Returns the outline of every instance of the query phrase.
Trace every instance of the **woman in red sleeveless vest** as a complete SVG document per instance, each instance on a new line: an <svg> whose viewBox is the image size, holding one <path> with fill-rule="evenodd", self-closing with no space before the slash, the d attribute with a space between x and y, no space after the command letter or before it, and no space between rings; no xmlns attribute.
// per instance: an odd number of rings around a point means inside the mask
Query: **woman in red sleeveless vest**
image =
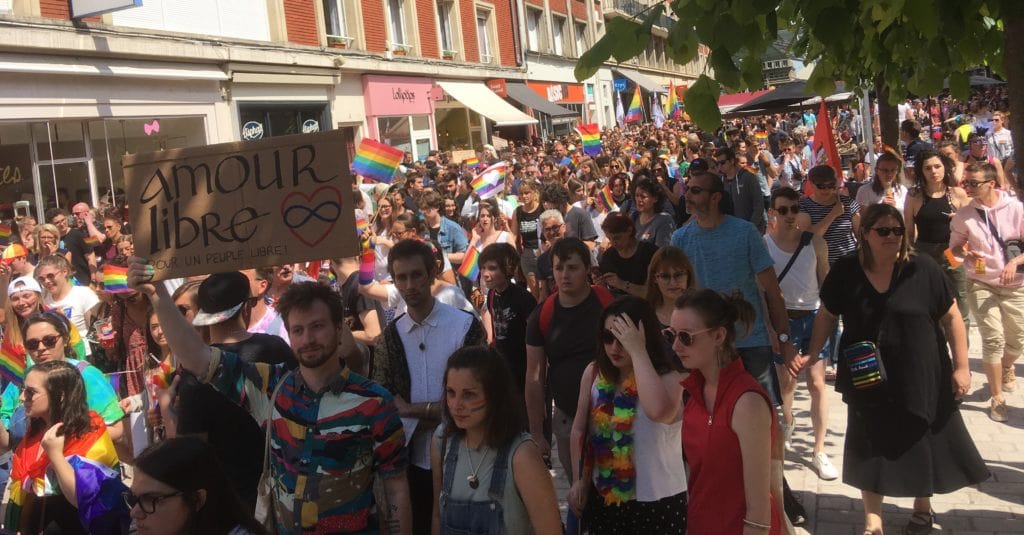
<svg viewBox="0 0 1024 535"><path fill-rule="evenodd" d="M678 299L671 319L670 332L674 335L673 348L684 366L693 372L682 382L686 393L683 420L683 447L690 466L689 480L688 529L691 533L740 534L780 534L783 526L781 512L770 493L770 476L773 413L765 392L743 366L734 347L737 321L749 326L756 316L753 309L739 293L726 297L711 289L688 290Z"/></svg>

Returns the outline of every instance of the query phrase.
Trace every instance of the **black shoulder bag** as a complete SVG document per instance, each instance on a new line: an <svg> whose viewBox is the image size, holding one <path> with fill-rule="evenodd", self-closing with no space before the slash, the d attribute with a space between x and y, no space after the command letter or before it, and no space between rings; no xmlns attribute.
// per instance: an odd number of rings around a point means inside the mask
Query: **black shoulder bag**
<svg viewBox="0 0 1024 535"><path fill-rule="evenodd" d="M801 236L800 242L797 248L781 272L778 274L777 279L780 283L788 273L803 248L810 244L813 238L813 232L804 231Z"/></svg>
<svg viewBox="0 0 1024 535"><path fill-rule="evenodd" d="M985 221L991 233L997 242L1003 255L1004 262L1008 262L1022 254L1022 241L1018 239L1005 241L1001 237L992 221L988 216L986 212L979 208L976 208L977 212ZM1024 273L1024 265L1018 265L1017 270L1018 273Z"/></svg>

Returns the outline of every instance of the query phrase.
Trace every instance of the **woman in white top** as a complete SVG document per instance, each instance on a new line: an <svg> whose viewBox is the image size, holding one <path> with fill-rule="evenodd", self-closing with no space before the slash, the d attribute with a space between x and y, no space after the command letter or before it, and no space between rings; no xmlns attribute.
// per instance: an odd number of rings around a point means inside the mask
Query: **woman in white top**
<svg viewBox="0 0 1024 535"><path fill-rule="evenodd" d="M579 401L572 429L572 484L568 500L573 511L580 514L593 535L631 533L682 534L686 532L686 475L681 452L682 374L673 370L669 357L662 348L662 335L654 309L642 298L627 296L612 302L601 315L597 359L585 370L581 383Z"/></svg>
<svg viewBox="0 0 1024 535"><path fill-rule="evenodd" d="M479 203L479 210L477 224L473 230L470 247L476 247L479 252L493 243L508 243L516 247L516 242L513 235L506 230L501 230L503 217L501 212L493 201L486 200Z"/></svg>
<svg viewBox="0 0 1024 535"><path fill-rule="evenodd" d="M891 152L885 152L878 157L875 163L874 174L870 182L859 188L855 199L863 208L875 204L885 203L896 207L902 213L909 188L902 184L903 176L902 170L903 166L899 158Z"/></svg>

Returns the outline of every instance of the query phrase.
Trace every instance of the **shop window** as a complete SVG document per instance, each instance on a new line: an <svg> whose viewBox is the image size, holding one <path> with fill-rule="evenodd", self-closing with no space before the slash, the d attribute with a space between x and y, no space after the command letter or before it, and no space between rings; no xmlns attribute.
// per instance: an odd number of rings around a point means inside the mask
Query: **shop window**
<svg viewBox="0 0 1024 535"><path fill-rule="evenodd" d="M489 64L495 62L495 49L493 45L495 41L493 38L490 21L491 17L491 11L484 9L478 9L476 14L477 26L477 32L479 44L480 58L481 63Z"/></svg>
<svg viewBox="0 0 1024 535"><path fill-rule="evenodd" d="M581 55L589 49L586 23L582 22L578 22L574 24L575 46L576 44L575 53L576 57L583 56Z"/></svg>
<svg viewBox="0 0 1024 535"><path fill-rule="evenodd" d="M239 105L241 139L247 141L270 137L285 135L317 132L326 129L326 125L330 124L327 115L326 104L284 105L257 105Z"/></svg>
<svg viewBox="0 0 1024 535"><path fill-rule="evenodd" d="M72 158L81 158L86 156L82 126L82 122L66 122L36 123L32 125L32 133L36 143L37 156L41 160L60 160Z"/></svg>
<svg viewBox="0 0 1024 535"><path fill-rule="evenodd" d="M20 201L27 201L34 205L32 165L31 139L28 125L21 123L0 123L0 198L12 203Z"/></svg>
<svg viewBox="0 0 1024 535"><path fill-rule="evenodd" d="M566 49L565 42L566 35L565 34L565 18L557 16L552 16L552 23L553 45L553 53L558 56L563 56Z"/></svg>
<svg viewBox="0 0 1024 535"><path fill-rule="evenodd" d="M450 0L437 0L436 7L438 21L438 25L442 57L446 59L456 59L458 52L457 46L455 41L453 28L454 24L454 2Z"/></svg>
<svg viewBox="0 0 1024 535"><path fill-rule="evenodd" d="M526 19L527 17L527 40L528 50L536 52L547 52L544 27L543 20L544 22L543 12L537 9L527 8Z"/></svg>

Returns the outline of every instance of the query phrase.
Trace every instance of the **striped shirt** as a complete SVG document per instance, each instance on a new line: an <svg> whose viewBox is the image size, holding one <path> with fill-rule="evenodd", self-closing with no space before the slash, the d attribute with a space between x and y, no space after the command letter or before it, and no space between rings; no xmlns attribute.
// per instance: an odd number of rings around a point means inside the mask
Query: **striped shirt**
<svg viewBox="0 0 1024 535"><path fill-rule="evenodd" d="M248 410L259 423L272 418L271 459L277 532L298 534L343 533L377 533L379 528L373 491L374 475L387 478L404 474L408 461L402 424L392 397L383 387L345 368L334 381L317 393L305 385L300 372L289 374L286 366L244 362L237 355L213 349L210 369L205 380L226 396ZM270 396L281 380L285 380L271 408Z"/></svg>
<svg viewBox="0 0 1024 535"><path fill-rule="evenodd" d="M830 266L839 258L856 252L857 243L853 233L852 217L860 212L860 206L856 200L841 194L839 198L844 206L844 214L835 219L825 232L824 237L828 247L828 259ZM820 205L805 195L800 200L800 209L810 216L812 224L816 224L825 218L832 210L834 205Z"/></svg>

